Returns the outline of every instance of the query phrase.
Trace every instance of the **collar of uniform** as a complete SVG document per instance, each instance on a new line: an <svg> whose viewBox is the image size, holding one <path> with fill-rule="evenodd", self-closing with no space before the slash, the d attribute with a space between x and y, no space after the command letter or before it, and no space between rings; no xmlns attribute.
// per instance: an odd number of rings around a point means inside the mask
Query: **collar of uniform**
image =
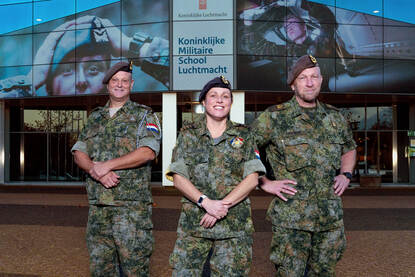
<svg viewBox="0 0 415 277"><path fill-rule="evenodd" d="M126 103L119 109L119 112L123 112L132 107L133 107L133 103L129 98ZM109 115L109 113L110 101L107 101L107 102L103 108L102 107L101 113L105 116Z"/></svg>
<svg viewBox="0 0 415 277"><path fill-rule="evenodd" d="M302 115L303 115L303 111L301 107L298 103L295 96L294 95L288 103L289 104L291 108L292 106L291 113L292 117L296 117ZM316 100L316 111L317 115L326 115L327 113L325 107L321 104L319 100Z"/></svg>
<svg viewBox="0 0 415 277"><path fill-rule="evenodd" d="M207 128L206 120L206 116L205 114L201 116L200 119L194 122L198 127L198 133L200 136L205 135L209 135L209 132ZM226 128L224 132L225 133L229 135L236 135L238 134L234 127L235 127L235 123L228 119L226 124Z"/></svg>

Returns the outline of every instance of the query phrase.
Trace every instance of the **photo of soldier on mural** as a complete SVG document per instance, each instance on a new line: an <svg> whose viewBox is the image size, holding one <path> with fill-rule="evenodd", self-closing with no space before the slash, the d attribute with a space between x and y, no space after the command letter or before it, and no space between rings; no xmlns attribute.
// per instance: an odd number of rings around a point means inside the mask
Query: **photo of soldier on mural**
<svg viewBox="0 0 415 277"><path fill-rule="evenodd" d="M278 1L274 0L263 1L251 0L237 2L238 26L238 77L240 89L252 89L262 83L262 90L271 90L290 91L285 83L287 76L287 69L302 55L309 54L318 57L322 73L329 77L322 83L322 91L351 92L408 92L414 88L413 81L415 65L414 41L394 30L395 21L387 19L381 19L375 16L303 0ZM408 31L415 32L412 24L398 22L402 25L409 26ZM247 76L256 76L255 82Z"/></svg>
<svg viewBox="0 0 415 277"><path fill-rule="evenodd" d="M126 28L114 25L114 21L118 25L119 15L97 9L93 9L80 14L76 19L71 16L62 19L54 20L58 26L50 31L37 34L33 37L33 67L23 67L21 71L29 71L25 74L14 75L11 70L7 72L0 70L0 98L43 96L60 96L94 94L105 93L106 89L102 82L103 78L110 66L123 58L131 59L138 72L140 81L133 89L133 91L144 91L165 90L169 89L169 53L168 30L167 24L160 23L152 24L133 25ZM159 6L158 2L150 4L136 1L125 4L125 10L134 9L144 13ZM14 40L15 36L9 36L9 42L0 44L0 48L13 46L13 43L18 44L19 38ZM32 38L27 36L27 40L28 48L32 43ZM167 11L165 7L161 12L167 19ZM27 61L27 57L22 59Z"/></svg>

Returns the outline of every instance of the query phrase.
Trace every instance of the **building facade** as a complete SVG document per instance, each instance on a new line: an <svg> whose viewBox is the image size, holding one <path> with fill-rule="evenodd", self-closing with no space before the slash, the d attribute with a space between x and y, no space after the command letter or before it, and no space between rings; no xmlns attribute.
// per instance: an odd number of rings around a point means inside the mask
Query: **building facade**
<svg viewBox="0 0 415 277"><path fill-rule="evenodd" d="M135 82L131 99L152 107L161 120L163 134L162 151L153 166L152 182L172 185L162 175L169 163L176 136L182 125L203 110L197 101L198 92L207 80L222 74L231 81L234 95L231 119L248 125L267 107L287 100L293 95L286 83L287 73L291 65L300 55L311 54L318 59L324 79L320 100L339 107L352 128L358 147L358 159L355 172L356 183L362 175L380 176L383 184L415 184L415 82L415 19L411 13L415 6L410 0L395 1L391 0L354 1L332 0L319 1L293 0L221 0L139 0L103 1L54 0L50 1L0 1L0 10L0 131L1 158L0 183L76 184L84 180L84 174L74 162L70 151L91 110L106 103L106 88L101 83L107 69L119 60L130 60L134 63L133 75Z"/></svg>

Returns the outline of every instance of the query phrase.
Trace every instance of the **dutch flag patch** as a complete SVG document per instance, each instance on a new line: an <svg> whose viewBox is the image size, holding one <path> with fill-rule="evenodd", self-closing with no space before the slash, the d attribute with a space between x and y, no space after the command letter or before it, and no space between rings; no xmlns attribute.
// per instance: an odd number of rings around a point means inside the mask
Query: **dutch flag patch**
<svg viewBox="0 0 415 277"><path fill-rule="evenodd" d="M160 132L157 125L152 123L147 123L146 126L147 130L150 131L154 132L158 134Z"/></svg>

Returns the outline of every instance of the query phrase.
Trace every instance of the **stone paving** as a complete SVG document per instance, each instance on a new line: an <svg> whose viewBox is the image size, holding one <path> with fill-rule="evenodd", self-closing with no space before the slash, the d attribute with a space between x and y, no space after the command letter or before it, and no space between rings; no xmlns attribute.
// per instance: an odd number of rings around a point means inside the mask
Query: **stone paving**
<svg viewBox="0 0 415 277"><path fill-rule="evenodd" d="M76 192L44 189L10 190L0 189L0 277L59 276L88 276L88 255L85 244L85 229L88 207L86 197L82 190ZM343 197L348 247L336 270L338 276L403 276L415 276L415 189L409 192L396 190L362 193L348 193ZM159 190L154 193L155 205L153 219L155 226L155 249L151 262L151 276L172 276L168 263L168 257L173 247L176 236L175 230L180 207L180 198L177 192ZM258 192L254 192L251 197L256 232L254 236L254 259L250 276L273 276L274 270L268 259L269 244L271 239L270 224L264 219L266 208L271 198Z"/></svg>

